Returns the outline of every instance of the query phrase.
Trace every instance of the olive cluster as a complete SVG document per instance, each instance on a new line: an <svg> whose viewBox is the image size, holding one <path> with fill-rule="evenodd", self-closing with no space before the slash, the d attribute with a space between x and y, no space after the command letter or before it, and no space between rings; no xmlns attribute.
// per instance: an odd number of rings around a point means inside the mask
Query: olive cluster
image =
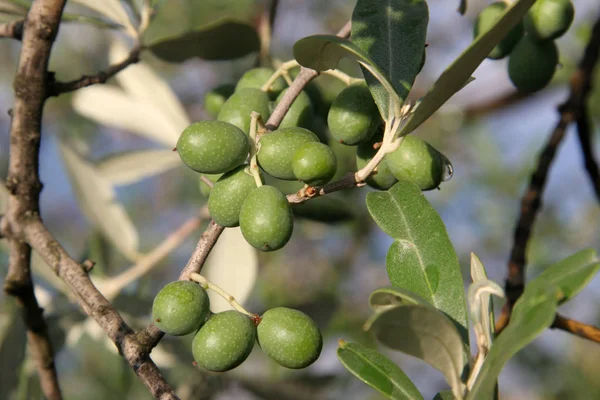
<svg viewBox="0 0 600 400"><path fill-rule="evenodd" d="M247 242L261 251L272 251L282 248L290 239L293 229L293 212L285 196L275 185L281 181L300 181L310 186L324 185L332 179L338 169L334 151L311 130L316 113L323 114L312 105L317 103L304 91L296 98L277 129L272 132L258 132L256 143L250 137L252 112L258 113L264 122L286 93L286 82L281 77L273 81L272 77L275 71L269 68L255 68L246 72L235 86L225 85L216 88L205 95L205 108L216 120L195 122L184 130L177 143L177 149L182 160L188 167L215 181L213 188L201 184L201 190L208 195L208 210L214 221L221 226L230 227L239 226ZM382 139L383 122L369 89L364 81L357 79L338 94L325 114L332 139L349 146L356 146L357 167L362 168L373 158ZM425 190L437 188L448 175L449 162L441 153L417 137L410 136L405 138L399 149L387 155L367 181L370 186L382 190L390 188L398 179L411 180ZM259 171L251 171L248 158L254 149ZM273 185L259 185L253 172L257 173L261 181L267 175ZM267 90L263 87L268 81L273 82Z"/></svg>
<svg viewBox="0 0 600 400"><path fill-rule="evenodd" d="M574 8L571 0L537 0L521 22L516 25L491 52L487 58L494 59L500 59L509 55L508 68L508 75L517 89L524 92L535 92L545 87L551 81L559 61L558 51L554 40L560 37L569 29L574 17ZM484 33L496 23L507 7L507 2L499 1L491 4L478 15L474 27L474 38Z"/></svg>
<svg viewBox="0 0 600 400"><path fill-rule="evenodd" d="M235 368L244 362L251 352L256 341L267 356L283 367L294 369L305 368L317 360L322 348L322 336L315 322L305 314L297 310L281 307L270 309L260 317L252 318L238 311L232 310L212 314L210 310L210 302L206 290L200 285L191 281L176 281L168 284L159 292L154 301L152 311L152 318L158 328L167 334L179 336L195 333L192 343L192 354L197 364L207 370L217 372L223 372Z"/></svg>

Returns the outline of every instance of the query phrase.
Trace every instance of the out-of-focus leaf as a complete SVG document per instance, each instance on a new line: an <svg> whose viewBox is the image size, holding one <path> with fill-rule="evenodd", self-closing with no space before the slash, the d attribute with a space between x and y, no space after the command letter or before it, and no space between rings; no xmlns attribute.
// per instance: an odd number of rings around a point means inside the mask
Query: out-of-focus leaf
<svg viewBox="0 0 600 400"><path fill-rule="evenodd" d="M378 391L390 399L412 399L417 400L424 398L408 377L399 367L386 357L377 351L363 346L358 343L348 343L342 342L337 351L338 358L345 368L365 383Z"/></svg>
<svg viewBox="0 0 600 400"><path fill-rule="evenodd" d="M9 193L4 183L0 182L0 214L5 212L7 205L8 201Z"/></svg>
<svg viewBox="0 0 600 400"><path fill-rule="evenodd" d="M545 289L537 287L528 287L515 305L511 315L510 323L498 337L492 346L480 370L478 377L467 396L467 400L491 399L494 387L502 369L510 358L534 339L542 332L551 325L554 319L557 305L556 290L551 287Z"/></svg>
<svg viewBox="0 0 600 400"><path fill-rule="evenodd" d="M127 257L132 260L137 259L138 239L137 232L123 206L118 202L113 188L109 181L90 163L83 159L65 143L59 142L62 157L77 199L82 211L89 221L96 225L117 248Z"/></svg>
<svg viewBox="0 0 600 400"><path fill-rule="evenodd" d="M68 13L63 13L62 21L67 22L72 22L93 25L99 28L114 29L121 29L124 27L119 24L99 18L91 16L83 15Z"/></svg>
<svg viewBox="0 0 600 400"><path fill-rule="evenodd" d="M176 126L160 109L149 103L143 103L128 95L118 88L105 86L94 86L77 91L73 97L73 107L79 113L102 124L130 131L148 139L156 141L171 148L175 146L181 132L180 126Z"/></svg>
<svg viewBox="0 0 600 400"><path fill-rule="evenodd" d="M226 292L234 296L236 300L242 304L249 296L254 286L256 280L258 269L258 259L256 250L247 243L243 237L239 228L227 228L222 234L213 250L212 250L202 273L208 280L223 288ZM215 313L231 309L231 305L212 291L208 291L211 305L211 311Z"/></svg>
<svg viewBox="0 0 600 400"><path fill-rule="evenodd" d="M494 337L494 317L493 304L491 301L491 294L495 294L500 297L504 297L504 292L498 285L488 280L486 271L479 258L473 253L471 253L471 259L470 270L473 283L469 288L469 302L475 331L478 336L478 341L480 347L484 342L488 350ZM487 287L486 293L476 296L476 292L481 289L476 285Z"/></svg>
<svg viewBox="0 0 600 400"><path fill-rule="evenodd" d="M465 343L468 344L468 329L467 314L462 276L457 257L442 220L423 195L419 187L410 182L400 181L387 191L369 193L366 198L367 207L372 217L382 230L393 238L394 242L388 252L386 262L387 269L392 285L415 293L423 298L455 320Z"/></svg>
<svg viewBox="0 0 600 400"><path fill-rule="evenodd" d="M262 9L261 4L255 0L170 0L167 6L160 7L153 21L144 36L144 40L154 54L167 61L178 62L194 57L212 60L220 60L237 58L258 50L261 45L255 28L256 18Z"/></svg>
<svg viewBox="0 0 600 400"><path fill-rule="evenodd" d="M72 2L80 4L90 9L103 15L109 19L127 28L130 33L135 32L135 29L131 23L126 11L120 1L121 0L104 0L100 1L94 0L71 0Z"/></svg>
<svg viewBox="0 0 600 400"><path fill-rule="evenodd" d="M8 395L16 388L19 382L19 373L26 354L27 337L25 333L25 327L21 318L15 305L14 304L4 308L0 314L0 372L0 385L3 394Z"/></svg>
<svg viewBox="0 0 600 400"><path fill-rule="evenodd" d="M433 400L455 400L455 398L451 390L445 390L437 393Z"/></svg>
<svg viewBox="0 0 600 400"><path fill-rule="evenodd" d="M172 124L174 129L179 133L185 129L190 123L189 118L182 104L166 81L159 76L152 68L143 62L136 63L138 64L131 65L115 76L120 85L127 93L140 102L151 104L162 112ZM127 58L128 54L128 50L121 41L114 40L110 47L109 58L111 64L115 64Z"/></svg>
<svg viewBox="0 0 600 400"><path fill-rule="evenodd" d="M489 54L490 52L523 17L535 0L518 0L509 6L493 28L481 35L445 70L429 92L425 96L406 123L401 129L398 135L403 136L407 135L419 126L444 104L451 97L463 87L468 82L473 72Z"/></svg>
<svg viewBox="0 0 600 400"><path fill-rule="evenodd" d="M560 302L565 302L575 297L590 281L600 268L600 264L595 250L591 249L586 249L568 257L565 259L554 264L546 269L537 277L528 283L528 287L539 287L556 286L559 290Z"/></svg>
<svg viewBox="0 0 600 400"><path fill-rule="evenodd" d="M0 13L17 16L25 16L28 10L28 6L20 3L22 2L18 2L7 0L0 0Z"/></svg>
<svg viewBox="0 0 600 400"><path fill-rule="evenodd" d="M134 183L146 178L159 174L170 169L181 165L181 161L177 154L170 150L142 150L138 151L126 152L112 155L100 162L96 165L99 173L109 180L114 185L126 185Z"/></svg>
<svg viewBox="0 0 600 400"><path fill-rule="evenodd" d="M426 362L443 373L454 393L462 393L461 375L466 364L467 360L465 356L463 342L454 324L446 315L430 306L415 304L406 304L373 315L365 325L365 329L371 331L379 342L391 348L418 358Z"/></svg>
<svg viewBox="0 0 600 400"><path fill-rule="evenodd" d="M352 42L365 51L383 72L393 86L400 99L405 100L419 71L424 51L429 17L427 3L423 0L388 0L384 2L380 2L369 0L358 0L352 15ZM387 116L389 96L385 87L367 71L363 70L370 89L382 115Z"/></svg>
<svg viewBox="0 0 600 400"><path fill-rule="evenodd" d="M295 216L324 223L337 223L350 221L356 217L356 213L351 204L338 198L328 196L312 199L311 201L299 204L292 204L292 209Z"/></svg>
<svg viewBox="0 0 600 400"><path fill-rule="evenodd" d="M400 305L411 304L418 304L430 306L430 303L425 300L418 295L406 289L397 287L390 286L390 287L379 288L372 292L369 299L370 307L376 312L381 312Z"/></svg>
<svg viewBox="0 0 600 400"><path fill-rule="evenodd" d="M314 35L302 39L296 42L294 46L294 58L303 66L319 71L335 69L341 59L346 57L356 61L381 83L385 90L371 93L375 96L382 96L374 98L378 104L393 104L394 115L399 115L402 101L395 91L394 87L385 74L370 57L365 51L350 41L334 35ZM386 114L381 116L387 120L389 116Z"/></svg>

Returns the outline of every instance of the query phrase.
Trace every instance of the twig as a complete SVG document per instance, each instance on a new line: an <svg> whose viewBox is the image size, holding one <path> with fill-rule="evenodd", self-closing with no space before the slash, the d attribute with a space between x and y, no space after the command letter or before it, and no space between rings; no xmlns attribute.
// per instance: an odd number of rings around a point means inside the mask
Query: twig
<svg viewBox="0 0 600 400"><path fill-rule="evenodd" d="M10 132L10 153L7 187L10 192L5 216L2 222L3 235L9 238L11 245L11 263L13 271L10 276L19 278L21 288L31 284L30 275L28 282L30 248L23 241L35 249L72 291L83 310L97 321L141 380L156 398L176 400L176 396L136 336L118 313L91 282L85 269L73 259L67 253L46 229L39 216L39 195L42 187L39 177L39 153L41 137L41 124L44 105L48 95L49 75L47 69L52 46L55 39L66 0L39 0L33 2L26 19L19 62L14 81L15 97ZM60 394L49 391L49 387L58 385L55 372L49 375L45 369L53 370L53 363L47 363L44 368L37 367L46 398L60 398ZM24 315L33 317L40 324L41 311L31 297ZM46 356L53 357L47 336L42 329L34 332L36 340L46 341ZM13 278L10 284L15 287Z"/></svg>
<svg viewBox="0 0 600 400"><path fill-rule="evenodd" d="M582 323L568 318L561 315L557 314L551 328L565 331L585 339L598 343L600 343L600 328Z"/></svg>
<svg viewBox="0 0 600 400"><path fill-rule="evenodd" d="M99 289L110 302L113 299L127 286L149 272L162 260L175 249L181 245L189 236L193 232L200 227L201 222L201 218L197 217L191 218L173 232L149 253L141 258L138 263L132 266L120 274L103 282L102 284L98 285Z"/></svg>
<svg viewBox="0 0 600 400"><path fill-rule="evenodd" d="M270 52L272 33L279 3L279 0L272 0L264 5L264 10L260 19L258 30L260 39L260 49L258 61L263 65L269 64L270 58Z"/></svg>
<svg viewBox="0 0 600 400"><path fill-rule="evenodd" d="M586 107L582 107L580 114L577 119L577 130L579 141L584 159L584 164L591 183L597 198L600 202L600 173L598 165L594 155L590 125L591 121L589 120Z"/></svg>
<svg viewBox="0 0 600 400"><path fill-rule="evenodd" d="M352 188L359 185L356 180L354 173L349 173L342 178L342 179L325 185L320 187L309 187L293 194L287 195L288 202L292 204L301 204L313 198L321 196L338 191Z"/></svg>
<svg viewBox="0 0 600 400"><path fill-rule="evenodd" d="M23 35L24 20L17 20L0 24L0 38L10 38L18 40L21 40Z"/></svg>
<svg viewBox="0 0 600 400"><path fill-rule="evenodd" d="M508 265L508 276L505 283L505 289L507 301L496 324L496 331L498 335L509 321L512 308L524 290L525 279L526 249L535 219L539 210L548 172L554 158L558 146L564 137L567 126L580 116L591 87L591 77L598 58L600 47L600 19L598 19L594 26L591 38L587 45L582 59L577 70L570 79L571 92L567 101L559 107L560 119L554 131L540 155L536 169L531 178L530 184L521 201L521 211L515 231L513 247Z"/></svg>
<svg viewBox="0 0 600 400"><path fill-rule="evenodd" d="M266 128L270 131L276 130L294 101L300 94L306 85L319 74L317 71L303 67L301 67L301 70L294 80L292 84L288 89L286 93L276 107L266 123ZM340 31L336 34L341 37L349 37L351 28L351 24L349 20Z"/></svg>
<svg viewBox="0 0 600 400"><path fill-rule="evenodd" d="M67 82L62 82L54 81L49 84L48 97L57 96L61 94L73 91L96 84L104 84L109 79L132 64L139 62L140 58L140 54L142 49L140 45L136 45L130 52L126 59L118 63L108 67L106 70L90 76L85 75L78 79Z"/></svg>

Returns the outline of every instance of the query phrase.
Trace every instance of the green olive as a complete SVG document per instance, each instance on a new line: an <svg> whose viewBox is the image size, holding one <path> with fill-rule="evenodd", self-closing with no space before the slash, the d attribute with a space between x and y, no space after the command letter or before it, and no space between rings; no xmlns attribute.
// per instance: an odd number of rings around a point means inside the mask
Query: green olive
<svg viewBox="0 0 600 400"><path fill-rule="evenodd" d="M296 151L292 160L292 166L293 172L296 178L310 185L322 185L330 181L335 174L337 167L337 163L335 155L332 149L328 146L319 142L311 142L305 144Z"/></svg>
<svg viewBox="0 0 600 400"><path fill-rule="evenodd" d="M388 165L388 161L384 158L377 167L377 171L366 179L366 182L370 187L381 190L387 190L397 182L396 178L392 173ZM377 135L369 141L360 145L357 147L356 156L357 169L361 169L366 166L376 153L378 150L373 148L374 144L382 141L382 135Z"/></svg>
<svg viewBox="0 0 600 400"><path fill-rule="evenodd" d="M241 77L236 86L235 90L237 91L241 89L249 88L260 89L271 77L276 72L271 68L262 67L264 68L254 68L249 70ZM271 99L275 99L287 86L285 81L282 77L278 77L268 91L268 94Z"/></svg>
<svg viewBox="0 0 600 400"><path fill-rule="evenodd" d="M246 170L249 166L244 164L223 175L214 185L210 194L208 202L208 208L210 215L215 222L219 225L227 227L234 227L239 225L239 217L241 206L247 195L256 188L256 183L253 177Z"/></svg>
<svg viewBox="0 0 600 400"><path fill-rule="evenodd" d="M563 35L569 28L573 21L575 12L573 4L570 0L537 0L530 9L524 20L526 33L538 41L546 41L555 39Z"/></svg>
<svg viewBox="0 0 600 400"><path fill-rule="evenodd" d="M235 87L231 84L224 84L217 87L207 92L204 97L204 107L207 113L212 117L216 117L220 111L223 105L226 101L234 92Z"/></svg>
<svg viewBox="0 0 600 400"><path fill-rule="evenodd" d="M218 115L218 120L230 123L239 128L248 135L250 130L251 114L253 111L258 112L261 116L263 122L266 122L270 115L269 100L267 94L258 89L247 88L237 90L225 103L222 107Z"/></svg>
<svg viewBox="0 0 600 400"><path fill-rule="evenodd" d="M199 328L206 320L210 313L210 302L207 293L199 284L189 281L176 281L168 284L158 293L154 300L152 310L152 317L154 322L159 329L167 334L179 336L191 333Z"/></svg>
<svg viewBox="0 0 600 400"><path fill-rule="evenodd" d="M313 124L313 120L315 116L313 106L309 96L303 90L294 101L279 125L279 128L297 127L310 128ZM288 89L285 89L277 98L276 105L281 101Z"/></svg>
<svg viewBox="0 0 600 400"><path fill-rule="evenodd" d="M558 51L556 45L553 41L541 42L537 42L527 35L521 39L509 57L508 70L509 77L516 88L523 92L534 92L540 90L549 84L555 72L558 62Z"/></svg>
<svg viewBox="0 0 600 400"><path fill-rule="evenodd" d="M259 143L259 150L257 156L257 160L262 169L270 175L277 178L285 180L296 180L292 167L292 159L296 151L305 144L311 142L319 142L315 134L306 129L298 127L282 128L261 137Z"/></svg>
<svg viewBox="0 0 600 400"><path fill-rule="evenodd" d="M473 32L474 39L491 29L501 17L508 6L505 2L499 1L491 4L482 10L475 22ZM523 26L522 22L518 22L494 48L487 57L491 59L499 59L503 58L509 54L523 35Z"/></svg>

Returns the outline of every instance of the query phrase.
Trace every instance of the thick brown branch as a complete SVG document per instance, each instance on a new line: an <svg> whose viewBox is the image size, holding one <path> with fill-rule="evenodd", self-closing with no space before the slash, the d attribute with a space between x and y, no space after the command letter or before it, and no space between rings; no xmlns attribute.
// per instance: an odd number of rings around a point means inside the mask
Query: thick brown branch
<svg viewBox="0 0 600 400"><path fill-rule="evenodd" d="M67 82L61 82L55 81L50 83L48 93L48 97L57 96L61 94L73 91L96 84L104 84L109 79L132 64L138 63L140 59L141 47L138 45L131 50L127 58L120 62L109 67L104 71L102 71L94 75L86 76L82 76L81 78Z"/></svg>
<svg viewBox="0 0 600 400"><path fill-rule="evenodd" d="M10 38L18 40L22 40L24 25L24 20L16 20L18 21L13 21L0 24L0 38Z"/></svg>
<svg viewBox="0 0 600 400"><path fill-rule="evenodd" d="M126 360L141 381L150 391L155 398L162 399L178 399L145 349L139 342L134 332L125 322L120 315L92 283L84 267L71 258L65 250L53 237L47 230L39 218L33 217L24 223L23 232L25 238L44 260L67 285L86 314L90 316L97 322L117 348L119 352Z"/></svg>
<svg viewBox="0 0 600 400"><path fill-rule="evenodd" d="M551 327L553 329L559 329L570 333L585 339L598 343L600 343L600 328L582 323L568 318L561 315L557 314L553 323Z"/></svg>
<svg viewBox="0 0 600 400"><path fill-rule="evenodd" d="M523 292L525 283L526 249L537 214L541 205L541 201L549 169L553 161L558 146L564 137L567 126L581 116L591 87L591 76L597 61L600 48L600 18L595 24L592 35L578 68L571 78L570 83L571 89L569 97L566 102L559 107L560 119L555 129L539 157L536 169L531 178L530 183L521 201L521 210L515 231L513 245L508 266L508 275L505 285L507 302L496 324L496 330L498 334L508 323L512 308Z"/></svg>
<svg viewBox="0 0 600 400"><path fill-rule="evenodd" d="M580 111L580 113L577 119L577 131L586 170L591 183L597 198L600 202L600 171L593 151L592 136L590 126L591 121L589 120L586 107L583 107Z"/></svg>

